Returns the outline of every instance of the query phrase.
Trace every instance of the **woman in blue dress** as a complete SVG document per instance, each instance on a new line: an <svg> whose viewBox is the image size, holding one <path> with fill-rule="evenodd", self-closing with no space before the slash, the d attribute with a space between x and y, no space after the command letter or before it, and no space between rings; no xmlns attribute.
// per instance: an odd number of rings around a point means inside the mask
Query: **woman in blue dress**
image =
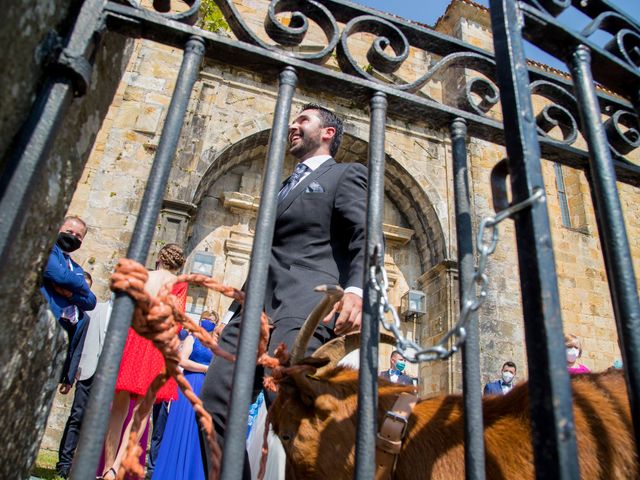
<svg viewBox="0 0 640 480"><path fill-rule="evenodd" d="M172 402L152 478L154 480L206 480L201 455L197 420L191 404L180 390L178 400ZM206 347L196 338L185 330L181 330L180 335L182 342L182 360L180 364L184 370L184 375L189 382L195 394L199 395L208 368L213 356L210 350ZM207 311L202 313L201 320L201 326L210 333L214 330L216 324L206 318Z"/></svg>

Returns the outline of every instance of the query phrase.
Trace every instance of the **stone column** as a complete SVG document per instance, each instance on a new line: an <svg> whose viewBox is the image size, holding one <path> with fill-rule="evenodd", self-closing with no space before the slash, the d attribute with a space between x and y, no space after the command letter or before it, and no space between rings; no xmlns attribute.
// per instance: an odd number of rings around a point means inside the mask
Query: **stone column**
<svg viewBox="0 0 640 480"><path fill-rule="evenodd" d="M424 273L418 280L419 287L426 295L426 305L427 313L422 319L422 335L420 339L422 346L432 346L454 325L458 317L458 294L457 279L458 275L457 262L450 260L445 260ZM461 362L458 354L448 360L429 362L421 365L420 375L422 382L420 394L424 396L428 395L453 393L461 390Z"/></svg>

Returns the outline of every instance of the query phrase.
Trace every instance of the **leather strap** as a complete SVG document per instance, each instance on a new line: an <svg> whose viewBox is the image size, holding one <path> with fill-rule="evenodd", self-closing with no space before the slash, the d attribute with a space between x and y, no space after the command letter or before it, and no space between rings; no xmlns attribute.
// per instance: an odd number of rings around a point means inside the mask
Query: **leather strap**
<svg viewBox="0 0 640 480"><path fill-rule="evenodd" d="M398 456L401 450L402 442L407 432L408 422L418 398L411 393L403 392L398 397L391 410L386 412L385 416L377 436L376 447L376 467L375 480L387 480L391 479L394 472Z"/></svg>

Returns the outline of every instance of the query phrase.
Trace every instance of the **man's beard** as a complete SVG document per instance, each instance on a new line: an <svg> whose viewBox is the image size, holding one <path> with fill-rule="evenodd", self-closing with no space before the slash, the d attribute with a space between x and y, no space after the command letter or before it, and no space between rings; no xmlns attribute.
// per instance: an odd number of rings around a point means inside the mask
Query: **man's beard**
<svg viewBox="0 0 640 480"><path fill-rule="evenodd" d="M290 145L289 152L295 157L299 159L305 157L311 152L315 151L319 146L319 142L315 142L312 138L301 136L295 145Z"/></svg>

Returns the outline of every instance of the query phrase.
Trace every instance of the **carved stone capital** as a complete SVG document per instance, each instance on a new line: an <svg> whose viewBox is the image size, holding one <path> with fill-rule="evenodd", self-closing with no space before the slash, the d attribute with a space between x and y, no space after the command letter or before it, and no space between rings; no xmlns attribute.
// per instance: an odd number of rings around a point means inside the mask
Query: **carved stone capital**
<svg viewBox="0 0 640 480"><path fill-rule="evenodd" d="M458 269L458 265L456 260L448 259L437 264L423 274L417 279L417 283L423 288L431 283L434 279L439 277L443 272L457 277Z"/></svg>
<svg viewBox="0 0 640 480"><path fill-rule="evenodd" d="M251 254L253 237L251 234L243 232L232 231L229 238L224 241L224 251L229 261L236 265L242 265L248 262Z"/></svg>
<svg viewBox="0 0 640 480"><path fill-rule="evenodd" d="M251 195L238 192L224 192L222 196L223 206L233 213L244 214L257 212L259 206L260 198Z"/></svg>
<svg viewBox="0 0 640 480"><path fill-rule="evenodd" d="M197 206L191 203L178 200L168 199L164 198L161 209L161 214L169 214L177 217L181 217L185 219L185 220L189 220L193 217L197 210Z"/></svg>
<svg viewBox="0 0 640 480"><path fill-rule="evenodd" d="M415 233L414 230L394 225L383 223L383 233L385 240L390 247L399 246L404 246L411 240Z"/></svg>

